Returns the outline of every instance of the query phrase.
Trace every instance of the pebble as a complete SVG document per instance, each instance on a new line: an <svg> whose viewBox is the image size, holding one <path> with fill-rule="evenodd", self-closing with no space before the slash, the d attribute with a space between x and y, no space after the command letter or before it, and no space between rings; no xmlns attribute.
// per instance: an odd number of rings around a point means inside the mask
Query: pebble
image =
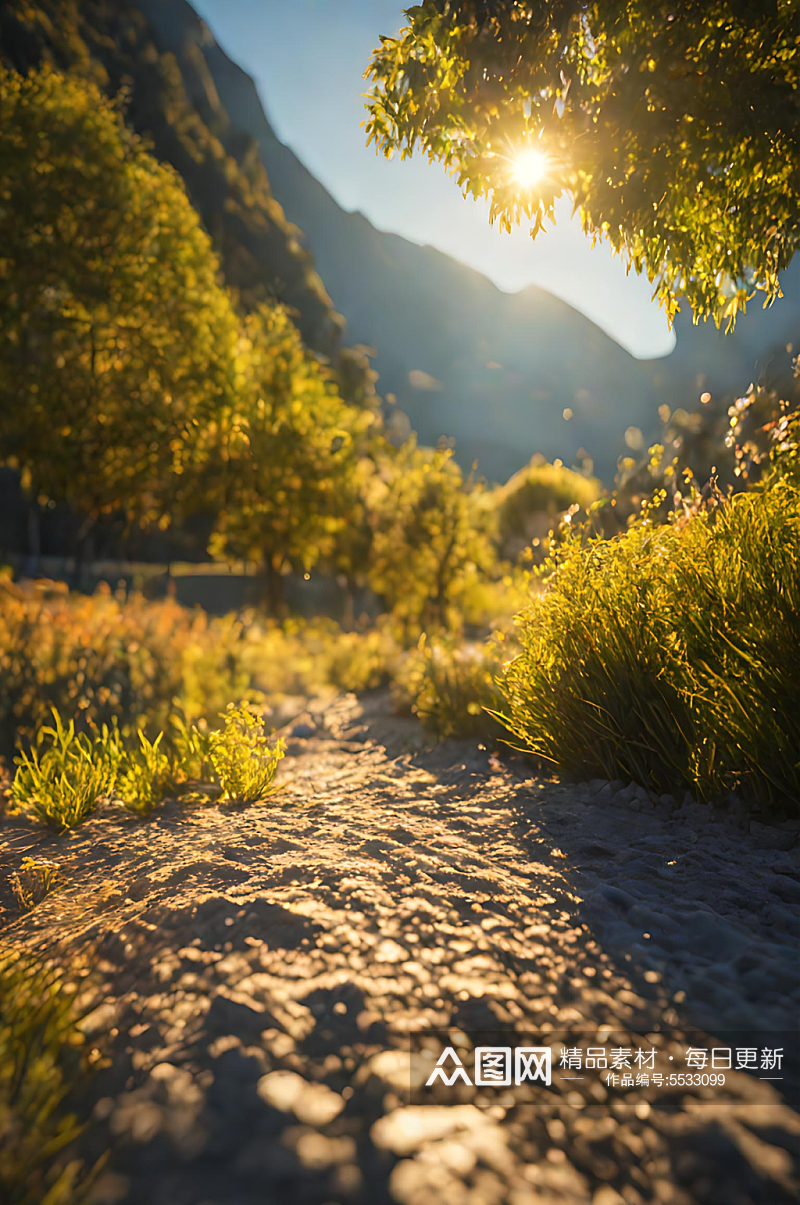
<svg viewBox="0 0 800 1205"><path fill-rule="evenodd" d="M316 730L311 724L301 722L295 725L292 729L290 734L292 738L306 740L314 737Z"/></svg>

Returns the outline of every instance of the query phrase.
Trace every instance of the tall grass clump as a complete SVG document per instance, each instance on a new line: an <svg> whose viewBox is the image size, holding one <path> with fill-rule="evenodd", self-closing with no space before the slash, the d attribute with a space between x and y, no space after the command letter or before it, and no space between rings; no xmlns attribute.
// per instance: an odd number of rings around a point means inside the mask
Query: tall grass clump
<svg viewBox="0 0 800 1205"><path fill-rule="evenodd" d="M66 990L62 973L44 966L15 951L0 951L0 1199L4 1205L73 1205L84 1200L90 1178L79 1161L69 1158L68 1150L81 1132L81 1124L66 1102L67 1094L74 1088L83 1071L82 1039L74 1012L73 999Z"/></svg>
<svg viewBox="0 0 800 1205"><path fill-rule="evenodd" d="M73 720L65 724L57 710L53 708L53 726L42 726L30 752L22 751L15 760L17 767L12 786L13 807L58 830L74 828L95 810L100 799L108 795L113 788L117 777L117 742L112 745L112 756L103 756L109 745L107 729L100 738L101 752L97 750L98 740L93 741L86 733L76 733Z"/></svg>
<svg viewBox="0 0 800 1205"><path fill-rule="evenodd" d="M393 684L393 696L396 708L417 715L426 731L439 738L455 737L492 740L502 737L503 731L494 714L503 705L498 680L503 664L512 653L504 633L496 632L484 642L463 643L447 637L421 638L416 648L407 654Z"/></svg>
<svg viewBox="0 0 800 1205"><path fill-rule="evenodd" d="M766 485L658 524L646 509L625 533L611 539L583 540L580 533L568 534L543 567L545 589L517 617L521 651L505 670L502 683L504 721L522 746L574 776L629 778L659 793L689 787L702 799L714 800L734 789L766 812L783 813L800 795L800 487L788 476L773 476Z"/></svg>

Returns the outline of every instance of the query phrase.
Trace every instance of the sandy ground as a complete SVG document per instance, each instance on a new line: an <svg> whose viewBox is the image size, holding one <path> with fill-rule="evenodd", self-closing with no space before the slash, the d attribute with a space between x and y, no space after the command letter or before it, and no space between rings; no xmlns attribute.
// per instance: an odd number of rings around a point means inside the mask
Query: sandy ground
<svg viewBox="0 0 800 1205"><path fill-rule="evenodd" d="M748 834L728 824L709 824L692 807L676 813L603 790L532 776L529 768L455 741L426 749L416 723L391 716L385 696L346 698L302 716L282 767L285 792L260 807L171 802L145 822L109 809L69 835L52 838L10 819L1 830L8 863L32 848L59 861L71 883L28 915L6 923L3 939L31 949L54 950L91 975L94 1008L84 1027L109 1064L92 1079L84 1156L107 1159L94 1191L95 1205L320 1205L337 1202L472 1205L695 1203L787 1205L798 1200L800 1141L795 1082L798 1007L797 854L785 832ZM615 1045L685 1049L697 1026L727 1045L734 1030L762 1046L787 1047L782 1080L727 1071L724 1087L605 1089L600 1079L554 1066L553 1083L511 1090L453 1087L451 1097L409 1091L422 1063L409 1049L443 1050L440 1030L465 1057L478 1033L502 1031L504 1044L552 1044L565 1031L594 1039L613 1030Z"/></svg>

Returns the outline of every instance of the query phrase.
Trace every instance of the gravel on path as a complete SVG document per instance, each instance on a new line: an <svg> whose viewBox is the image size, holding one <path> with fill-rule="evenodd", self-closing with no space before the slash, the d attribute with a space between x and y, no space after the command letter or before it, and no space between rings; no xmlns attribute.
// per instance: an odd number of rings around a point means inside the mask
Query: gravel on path
<svg viewBox="0 0 800 1205"><path fill-rule="evenodd" d="M730 1071L723 1088L641 1088L628 1097L587 1078L509 1091L456 1088L452 1104L424 1103L409 1091L415 1064L409 1053L445 1030L459 1050L477 1033L612 1032L634 1048L656 1029L754 1032L798 1036L798 850L768 848L788 842L705 821L689 804L678 812L598 783L572 786L457 741L426 749L416 723L392 717L385 695L310 709L294 730L282 769L285 791L259 807L170 802L144 823L110 808L69 835L34 839L70 876L69 886L5 928L4 939L31 950L54 950L88 975L94 1006L83 1027L108 1064L92 1078L84 1157L107 1159L94 1191L94 1205L383 1205L535 1205L645 1205L794 1205L800 1183L800 1122L791 1085ZM24 823L8 820L4 840L20 855L34 840Z"/></svg>

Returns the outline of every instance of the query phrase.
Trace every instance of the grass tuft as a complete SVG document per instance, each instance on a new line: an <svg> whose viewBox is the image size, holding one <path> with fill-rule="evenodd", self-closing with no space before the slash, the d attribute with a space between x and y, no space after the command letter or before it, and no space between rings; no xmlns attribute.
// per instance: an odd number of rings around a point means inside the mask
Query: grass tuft
<svg viewBox="0 0 800 1205"><path fill-rule="evenodd" d="M14 951L0 951L0 1160L0 1199L4 1205L76 1205L85 1200L91 1177L85 1173L82 1163L68 1157L68 1149L81 1132L81 1124L67 1105L66 1097L81 1077L84 1065L81 1048L82 1038L76 1022L73 1003L61 972Z"/></svg>
<svg viewBox="0 0 800 1205"><path fill-rule="evenodd" d="M17 768L12 787L12 799L15 807L59 831L77 826L94 811L100 799L108 795L115 782L115 768L107 757L98 757L91 739L84 733L76 734L74 722L64 723L55 707L53 711L54 725L40 728L35 744L29 753L22 751L15 760Z"/></svg>
<svg viewBox="0 0 800 1205"><path fill-rule="evenodd" d="M773 478L768 484L665 523L654 523L647 511L617 538L582 541L580 534L568 535L544 566L545 590L534 596L518 618L519 655L508 666L502 682L505 722L522 746L573 775L630 779L658 792L676 792L687 786L703 800L713 800L734 789L766 813L781 814L795 806L800 794L800 543L800 489L787 478Z"/></svg>
<svg viewBox="0 0 800 1205"><path fill-rule="evenodd" d="M48 896L66 884L67 878L55 864L46 860L27 857L23 859L19 869L11 877L11 889L21 911L27 912L32 910Z"/></svg>

